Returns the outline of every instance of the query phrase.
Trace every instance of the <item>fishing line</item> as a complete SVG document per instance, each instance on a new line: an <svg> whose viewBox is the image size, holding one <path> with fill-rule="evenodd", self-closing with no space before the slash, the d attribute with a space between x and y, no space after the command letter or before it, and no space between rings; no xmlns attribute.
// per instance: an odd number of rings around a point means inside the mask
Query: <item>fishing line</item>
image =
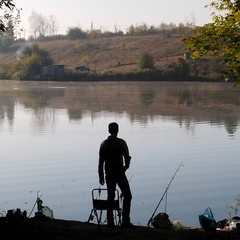
<svg viewBox="0 0 240 240"><path fill-rule="evenodd" d="M150 219L149 220L147 225L149 226L152 221L153 218L158 208L164 197L165 195L167 201L167 192L172 182L175 177L181 166L183 166L183 162L181 162L174 174L166 188L158 204L157 205L157 206L154 211ZM167 205L165 202L165 210L166 212L166 207Z"/></svg>

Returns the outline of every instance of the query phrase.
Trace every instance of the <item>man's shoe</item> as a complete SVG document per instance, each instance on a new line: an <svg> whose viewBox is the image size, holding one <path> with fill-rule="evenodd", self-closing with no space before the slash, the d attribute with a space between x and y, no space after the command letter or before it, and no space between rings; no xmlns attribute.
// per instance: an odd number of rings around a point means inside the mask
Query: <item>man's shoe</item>
<svg viewBox="0 0 240 240"><path fill-rule="evenodd" d="M135 229L138 227L134 225L130 222L122 222L121 226L122 228Z"/></svg>

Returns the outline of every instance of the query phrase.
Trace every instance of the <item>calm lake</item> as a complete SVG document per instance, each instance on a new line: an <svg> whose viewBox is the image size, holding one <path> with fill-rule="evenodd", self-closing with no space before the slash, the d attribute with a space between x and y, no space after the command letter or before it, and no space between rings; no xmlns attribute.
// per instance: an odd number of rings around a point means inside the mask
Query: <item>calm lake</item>
<svg viewBox="0 0 240 240"><path fill-rule="evenodd" d="M0 81L0 144L1 148L0 169L0 211L4 216L7 210L19 208L27 211L29 215L33 209L32 217L37 210L34 206L37 196L41 196L44 205L52 209L56 219L87 221L92 208L91 189L99 187L97 170L99 145L108 136L107 127L109 122L115 121L119 123L120 129L119 136L127 141L132 159L131 166L127 173L133 195L131 219L134 224L147 225L165 190L181 162L183 163L169 187L166 202L164 198L156 212L167 212L171 221L180 220L182 224L194 227L199 226L198 215L210 206L217 221L229 217L228 208L239 194L240 148L240 88L233 88L233 83L129 82L99 82L81 83Z"/></svg>

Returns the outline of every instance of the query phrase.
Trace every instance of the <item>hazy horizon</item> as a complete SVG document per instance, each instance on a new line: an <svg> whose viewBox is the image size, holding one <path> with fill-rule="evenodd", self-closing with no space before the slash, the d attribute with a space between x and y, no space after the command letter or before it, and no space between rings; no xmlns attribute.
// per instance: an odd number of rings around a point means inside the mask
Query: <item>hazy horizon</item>
<svg viewBox="0 0 240 240"><path fill-rule="evenodd" d="M25 0L19 0L14 2L19 10L21 8L21 21L20 26L23 30L24 37L28 37L31 33L29 18L34 11L48 19L51 15L55 17L58 26L58 30L57 34L66 34L67 29L70 27L78 27L84 30L88 30L92 27L95 29L100 29L103 31L115 31L116 28L124 32L132 25L134 26L143 24L152 25L157 27L164 23L168 24L173 23L177 25L180 23L194 23L197 25L203 25L211 21L211 11L203 6L210 4L211 0L202 0L194 1L186 0L180 1L176 0L168 1L159 1L151 0L144 2L140 2L136 0L132 0L128 1L124 0L118 3L108 0L102 0L100 3L96 0L84 1L80 0L72 0L70 5L61 0L57 2L44 0L40 1L33 0L29 1Z"/></svg>

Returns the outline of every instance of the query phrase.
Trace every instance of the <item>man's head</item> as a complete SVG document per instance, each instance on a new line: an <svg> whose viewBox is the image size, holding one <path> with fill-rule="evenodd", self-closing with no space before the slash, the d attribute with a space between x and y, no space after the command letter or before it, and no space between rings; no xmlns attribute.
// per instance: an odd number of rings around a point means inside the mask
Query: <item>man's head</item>
<svg viewBox="0 0 240 240"><path fill-rule="evenodd" d="M108 130L110 134L117 134L119 130L118 124L115 122L113 122L108 125Z"/></svg>

